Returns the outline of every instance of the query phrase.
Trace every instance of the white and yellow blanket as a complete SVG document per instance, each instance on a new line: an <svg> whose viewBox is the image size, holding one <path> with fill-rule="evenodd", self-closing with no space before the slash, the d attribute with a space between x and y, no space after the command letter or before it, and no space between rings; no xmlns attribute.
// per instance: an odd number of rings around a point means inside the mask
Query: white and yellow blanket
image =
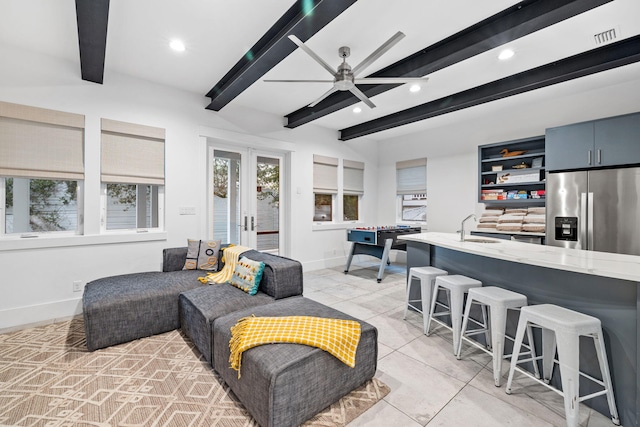
<svg viewBox="0 0 640 427"><path fill-rule="evenodd" d="M356 350L360 339L361 329L359 322L350 320L334 319L304 316L266 317L256 317L252 316L240 319L231 329L232 336L229 345L231 353L229 361L232 369L237 370L240 379L240 372L242 353L249 349L260 345L274 343L291 343L302 344L319 348L328 352L350 367L355 367Z"/></svg>
<svg viewBox="0 0 640 427"><path fill-rule="evenodd" d="M241 254L252 249L248 247L237 245L222 248L223 252L222 262L224 262L224 266L219 272L209 273L204 277L197 278L198 280L205 284L225 283L230 280L235 270L236 266Z"/></svg>

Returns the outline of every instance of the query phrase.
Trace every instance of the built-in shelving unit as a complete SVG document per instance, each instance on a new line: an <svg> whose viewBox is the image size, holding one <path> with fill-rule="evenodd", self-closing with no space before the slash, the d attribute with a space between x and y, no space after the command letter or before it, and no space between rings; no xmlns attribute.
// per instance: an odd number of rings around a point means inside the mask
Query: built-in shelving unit
<svg viewBox="0 0 640 427"><path fill-rule="evenodd" d="M478 201L489 205L512 206L539 206L545 204L544 196L546 171L545 166L545 136L529 138L480 146L478 154L479 168L479 182ZM501 153L505 148L509 153L521 151L524 153L516 155L505 155ZM523 168L513 168L521 165L527 166Z"/></svg>

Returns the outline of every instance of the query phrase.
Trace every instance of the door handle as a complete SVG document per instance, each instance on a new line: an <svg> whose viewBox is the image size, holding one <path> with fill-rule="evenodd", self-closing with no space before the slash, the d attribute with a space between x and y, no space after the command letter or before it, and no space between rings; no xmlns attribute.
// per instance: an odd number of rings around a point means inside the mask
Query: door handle
<svg viewBox="0 0 640 427"><path fill-rule="evenodd" d="M601 164L601 149L598 149L597 152L597 163L600 164Z"/></svg>
<svg viewBox="0 0 640 427"><path fill-rule="evenodd" d="M590 150L588 150L588 165L591 165L592 163L592 151Z"/></svg>
<svg viewBox="0 0 640 427"><path fill-rule="evenodd" d="M594 193L590 192L588 194L587 208L588 228L588 233L587 237L588 243L588 250L595 250L594 231Z"/></svg>
<svg viewBox="0 0 640 427"><path fill-rule="evenodd" d="M588 217L588 210L587 203L588 205L587 193L580 193L580 218L578 219L579 223L579 238L578 245L575 247L578 249L588 250L588 223L587 225Z"/></svg>
<svg viewBox="0 0 640 427"><path fill-rule="evenodd" d="M248 230L248 226L247 223L248 219L247 216L244 216L244 231L247 231Z"/></svg>
<svg viewBox="0 0 640 427"><path fill-rule="evenodd" d="M251 216L251 231L254 231L255 229L255 221L254 216Z"/></svg>

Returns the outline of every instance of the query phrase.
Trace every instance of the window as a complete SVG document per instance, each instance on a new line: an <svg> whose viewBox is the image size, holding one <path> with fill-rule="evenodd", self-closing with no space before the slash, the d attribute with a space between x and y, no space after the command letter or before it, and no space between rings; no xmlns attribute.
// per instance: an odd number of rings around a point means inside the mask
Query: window
<svg viewBox="0 0 640 427"><path fill-rule="evenodd" d="M359 204L360 198L364 193L364 163L350 160L343 160L343 221L355 221L359 220Z"/></svg>
<svg viewBox="0 0 640 427"><path fill-rule="evenodd" d="M80 115L15 104L0 102L0 212L0 235L65 232L81 234L82 230L82 191L84 180L83 150L84 138L84 116Z"/></svg>
<svg viewBox="0 0 640 427"><path fill-rule="evenodd" d="M427 191L426 172L426 158L397 162L396 167L397 201L398 221L405 221L426 222L427 218L426 214L427 202L426 189Z"/></svg>
<svg viewBox="0 0 640 427"><path fill-rule="evenodd" d="M158 185L145 185L117 184L111 183L106 185L106 197L107 201L106 216L106 230L121 229L148 228L156 228L159 226L158 215L159 209L158 209L160 190Z"/></svg>
<svg viewBox="0 0 640 427"><path fill-rule="evenodd" d="M315 204L313 220L320 222L329 222L333 221L334 204L334 200L338 190L338 159L336 158L314 155L313 175L314 195L314 200Z"/></svg>
<svg viewBox="0 0 640 427"><path fill-rule="evenodd" d="M165 133L164 129L121 122L106 119L102 119L101 168L103 215L102 224L104 230L144 229L153 228L163 228L164 180L164 145Z"/></svg>

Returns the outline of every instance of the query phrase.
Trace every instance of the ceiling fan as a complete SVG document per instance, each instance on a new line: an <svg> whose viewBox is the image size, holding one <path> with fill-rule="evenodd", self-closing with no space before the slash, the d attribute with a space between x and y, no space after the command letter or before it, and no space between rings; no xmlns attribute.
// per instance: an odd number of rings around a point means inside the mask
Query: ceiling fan
<svg viewBox="0 0 640 427"><path fill-rule="evenodd" d="M340 47L338 50L339 55L342 59L342 62L335 71L332 67L294 35L289 35L288 38L292 41L325 69L333 76L333 80L263 80L267 82L328 83L333 83L333 87L309 105L311 108L333 93L339 91L349 91L371 108L375 108L375 104L355 85L366 84L399 84L417 82L426 82L429 78L411 77L380 77L360 78L356 77L366 68L401 40L406 35L399 31L361 62L353 68L346 62L346 58L350 56L350 48L346 46Z"/></svg>

